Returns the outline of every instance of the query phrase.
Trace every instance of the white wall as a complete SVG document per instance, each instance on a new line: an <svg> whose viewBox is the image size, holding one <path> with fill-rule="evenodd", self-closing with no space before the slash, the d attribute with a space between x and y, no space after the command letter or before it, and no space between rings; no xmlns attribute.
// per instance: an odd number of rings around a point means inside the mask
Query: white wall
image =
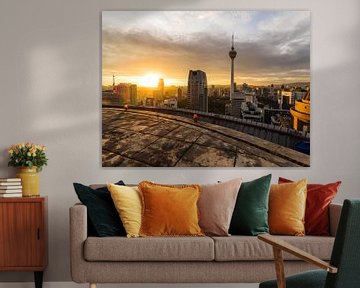
<svg viewBox="0 0 360 288"><path fill-rule="evenodd" d="M177 1L159 0L155 1L133 0L126 1L110 0L103 1L75 0L34 0L30 1L10 0L0 0L0 173L1 177L14 175L15 170L7 167L6 148L11 144L23 141L34 141L48 146L49 165L41 174L41 194L49 196L50 261L45 277L46 281L69 281L68 208L77 200L71 184L75 181L86 183L114 181L122 179L131 184L143 179L172 183L187 182L212 182L219 179L224 180L241 175L249 179L271 172L276 180L279 175L293 178L308 177L310 181L322 183L342 179L343 184L336 200L341 202L345 197L360 197L360 112L360 52L360 1L310 0L297 1L243 0L187 0ZM311 168L281 168L277 169L247 168L185 168L101 168L100 149L101 127L100 108L101 10L123 10L128 9L192 10L220 9L308 9L312 11L311 78L312 94L312 145ZM32 280L30 273L0 273L0 282L11 280L18 281Z"/></svg>

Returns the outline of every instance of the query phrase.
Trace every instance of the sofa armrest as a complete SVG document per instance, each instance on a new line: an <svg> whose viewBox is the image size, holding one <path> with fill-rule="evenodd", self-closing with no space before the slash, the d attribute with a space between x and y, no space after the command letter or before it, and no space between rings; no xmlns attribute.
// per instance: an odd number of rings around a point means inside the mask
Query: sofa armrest
<svg viewBox="0 0 360 288"><path fill-rule="evenodd" d="M80 204L76 204L69 209L70 216L70 259L71 275L74 282L81 283L85 282L86 276L86 265L83 254L83 246L84 242L87 238L87 206Z"/></svg>
<svg viewBox="0 0 360 288"><path fill-rule="evenodd" d="M334 237L336 236L336 234L340 218L342 208L342 204L339 204L331 203L329 208L329 212L330 230L330 235Z"/></svg>

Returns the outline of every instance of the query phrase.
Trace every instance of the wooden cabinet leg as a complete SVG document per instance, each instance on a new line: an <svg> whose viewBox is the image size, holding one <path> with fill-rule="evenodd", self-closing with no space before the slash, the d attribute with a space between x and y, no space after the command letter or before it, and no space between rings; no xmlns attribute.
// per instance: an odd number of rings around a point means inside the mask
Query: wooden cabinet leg
<svg viewBox="0 0 360 288"><path fill-rule="evenodd" d="M43 280L43 271L36 271L34 272L35 284L35 288L42 288Z"/></svg>
<svg viewBox="0 0 360 288"><path fill-rule="evenodd" d="M89 288L96 288L96 284L94 283L89 283Z"/></svg>

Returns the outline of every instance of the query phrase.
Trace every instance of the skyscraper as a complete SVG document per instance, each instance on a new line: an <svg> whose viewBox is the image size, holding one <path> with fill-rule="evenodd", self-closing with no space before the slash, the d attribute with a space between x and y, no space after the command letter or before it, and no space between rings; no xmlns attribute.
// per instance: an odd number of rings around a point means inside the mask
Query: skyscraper
<svg viewBox="0 0 360 288"><path fill-rule="evenodd" d="M208 101L207 80L206 73L200 70L190 70L188 78L188 101L187 105L189 109L201 111L208 112Z"/></svg>
<svg viewBox="0 0 360 288"><path fill-rule="evenodd" d="M115 76L113 73L113 82L112 91L114 95L116 93L115 82Z"/></svg>
<svg viewBox="0 0 360 288"><path fill-rule="evenodd" d="M164 79L160 78L158 82L158 88L160 96L160 99L163 100L164 96Z"/></svg>
<svg viewBox="0 0 360 288"><path fill-rule="evenodd" d="M117 85L116 84L114 91L115 94L118 95L120 103L120 104L124 104L137 105L137 86L136 84L126 83L121 83Z"/></svg>
<svg viewBox="0 0 360 288"><path fill-rule="evenodd" d="M115 93L119 96L120 102L121 103L125 104L129 104L130 100L130 93L129 84L125 83L121 83L115 86Z"/></svg>
<svg viewBox="0 0 360 288"><path fill-rule="evenodd" d="M133 105L137 105L137 85L135 84L131 84L130 87L130 104Z"/></svg>
<svg viewBox="0 0 360 288"><path fill-rule="evenodd" d="M181 99L183 95L183 93L181 87L178 87L177 94L178 99Z"/></svg>

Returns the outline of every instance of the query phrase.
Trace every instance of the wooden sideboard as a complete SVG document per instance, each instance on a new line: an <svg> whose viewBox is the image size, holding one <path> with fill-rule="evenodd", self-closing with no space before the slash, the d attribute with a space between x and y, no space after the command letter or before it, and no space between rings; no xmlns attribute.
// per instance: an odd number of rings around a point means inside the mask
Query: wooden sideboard
<svg viewBox="0 0 360 288"><path fill-rule="evenodd" d="M0 271L30 271L34 272L35 282L35 288L42 288L43 272L47 265L47 203L47 197L30 197L28 198L0 198Z"/></svg>

